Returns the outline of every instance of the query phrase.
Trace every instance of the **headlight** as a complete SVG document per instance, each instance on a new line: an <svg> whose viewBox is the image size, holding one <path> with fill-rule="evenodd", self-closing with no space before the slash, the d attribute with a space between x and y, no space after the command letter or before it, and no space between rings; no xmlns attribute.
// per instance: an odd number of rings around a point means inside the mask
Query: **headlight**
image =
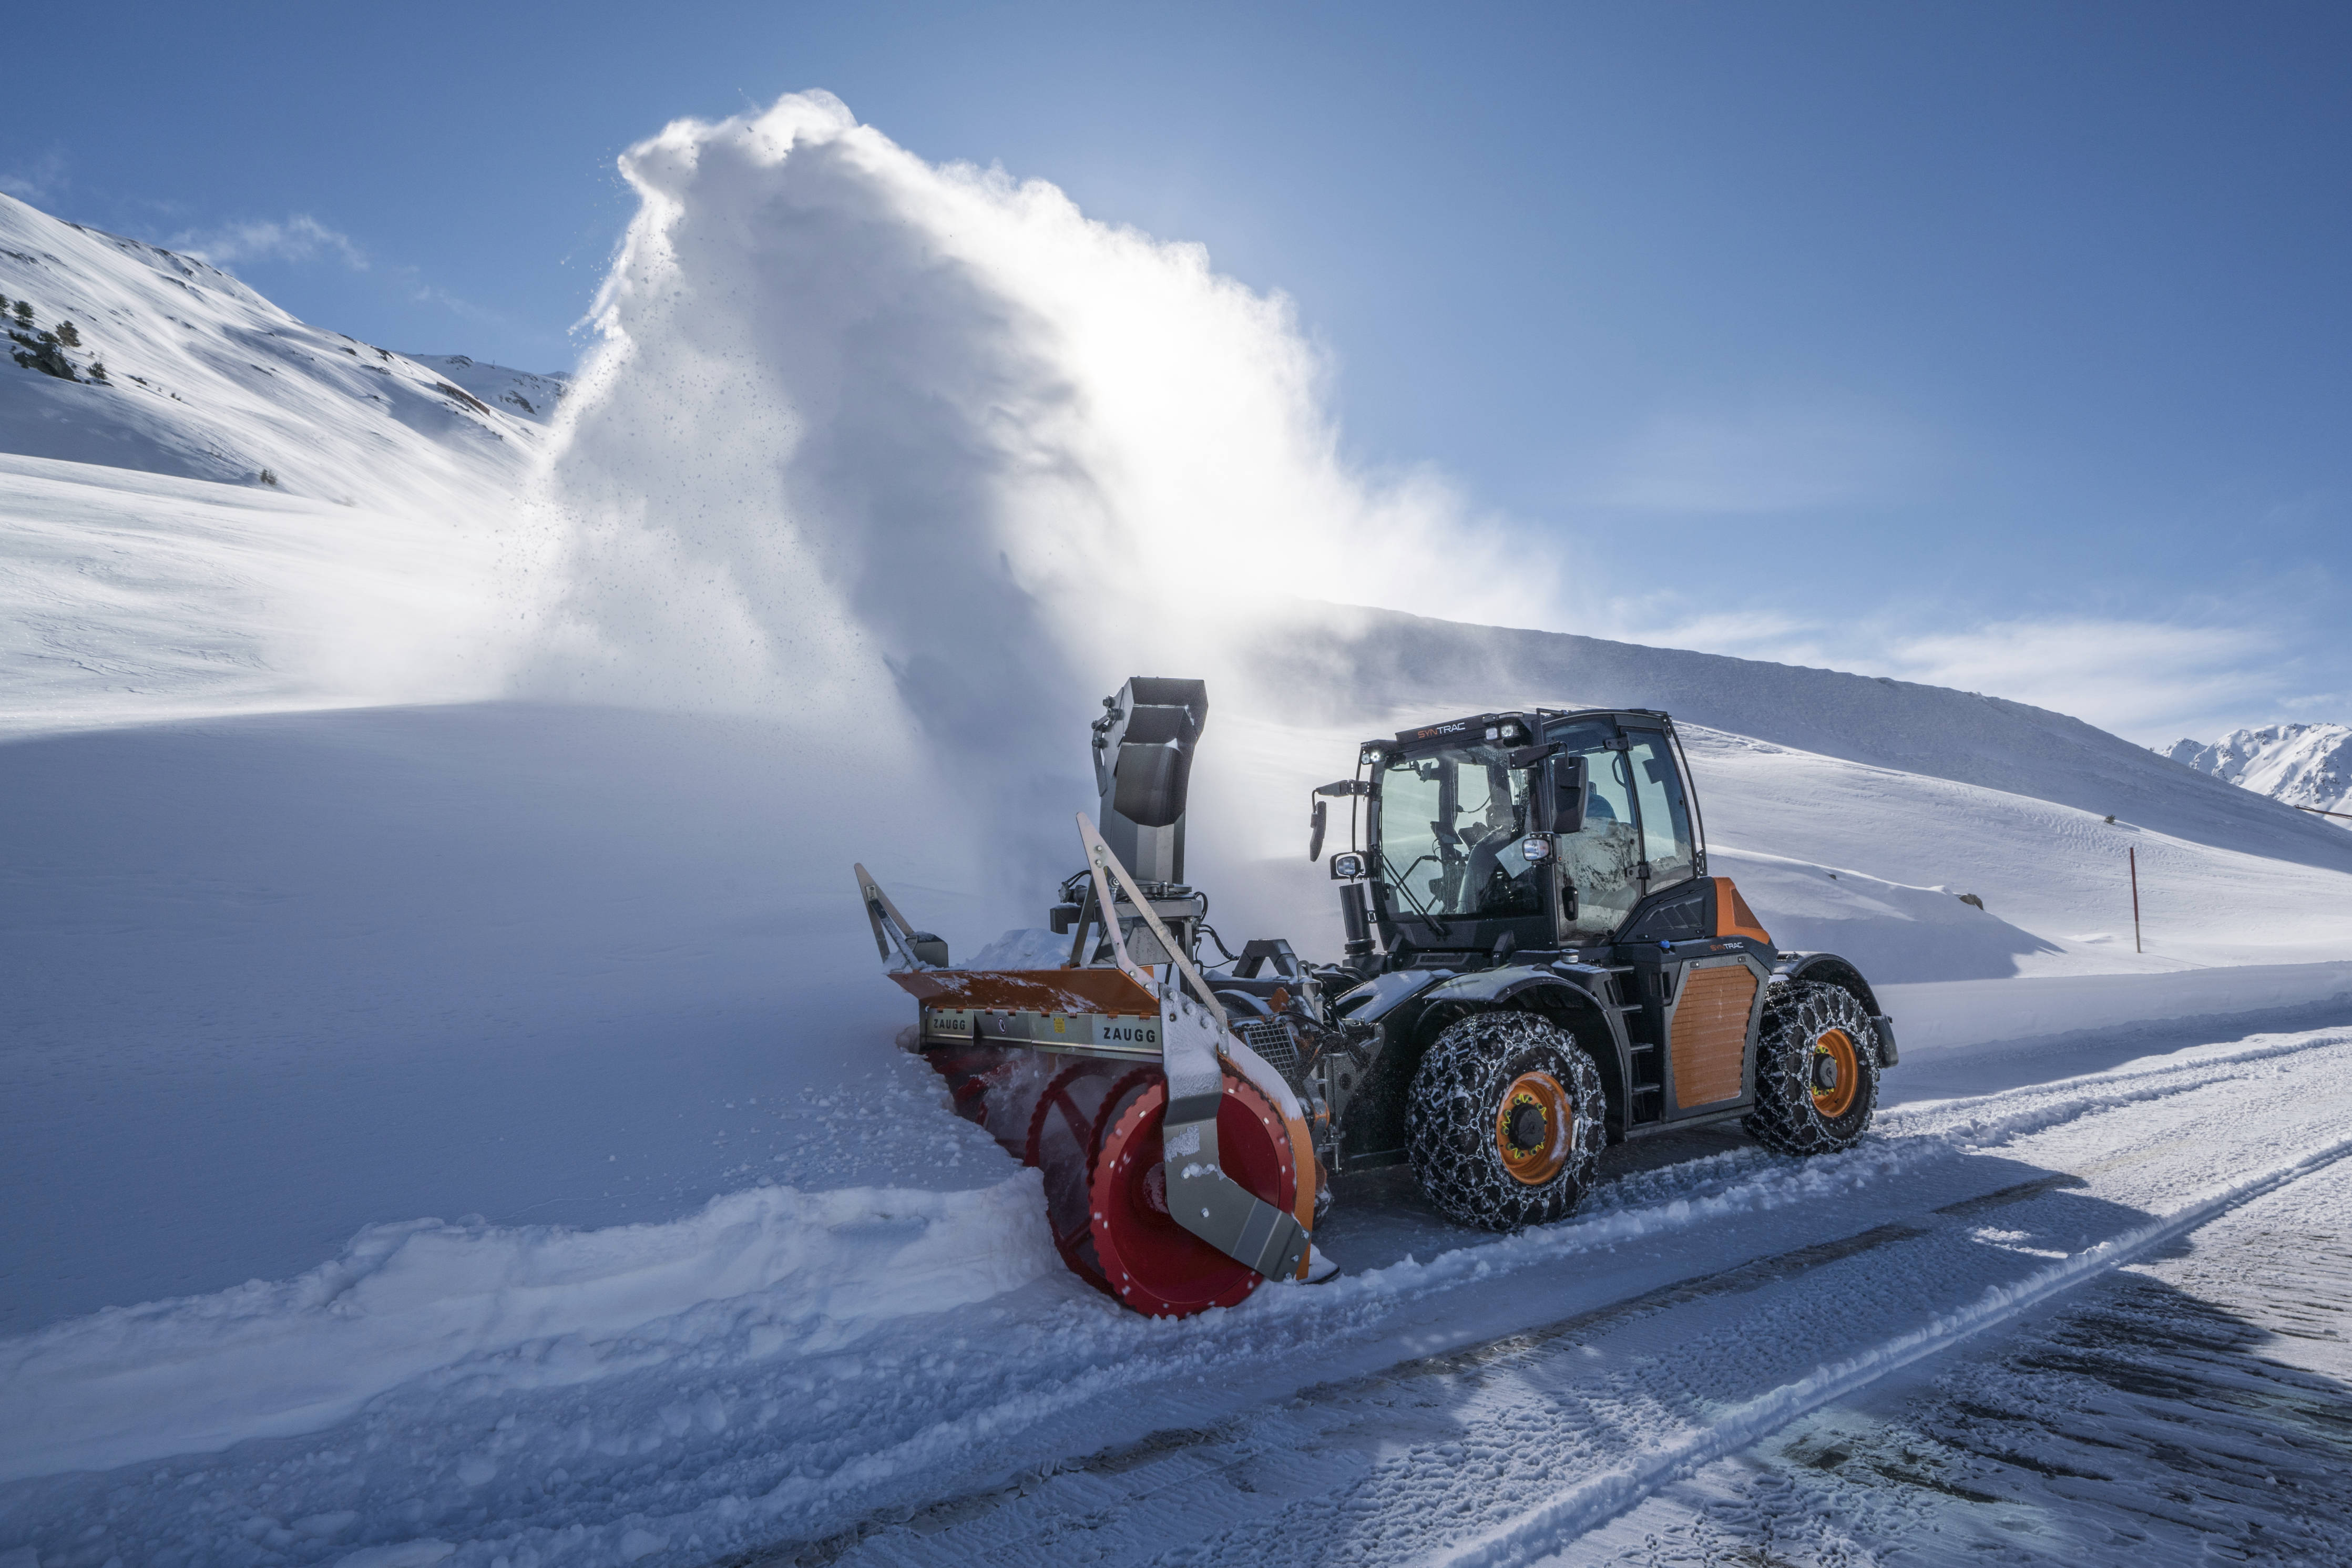
<svg viewBox="0 0 2352 1568"><path fill-rule="evenodd" d="M1347 880L1360 878L1366 874L1366 858L1360 853L1349 852L1334 854L1329 861L1330 873L1334 880Z"/></svg>
<svg viewBox="0 0 2352 1568"><path fill-rule="evenodd" d="M1525 860L1532 864L1549 860L1554 854L1555 845L1550 836L1538 834L1530 836L1521 841L1518 846L1520 852Z"/></svg>

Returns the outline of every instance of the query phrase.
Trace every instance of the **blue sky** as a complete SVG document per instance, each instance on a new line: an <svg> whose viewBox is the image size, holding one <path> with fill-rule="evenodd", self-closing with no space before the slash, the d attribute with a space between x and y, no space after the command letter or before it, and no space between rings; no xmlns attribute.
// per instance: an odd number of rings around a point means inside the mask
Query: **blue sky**
<svg viewBox="0 0 2352 1568"><path fill-rule="evenodd" d="M1352 456L1371 470L1431 465L1543 549L1609 559L1614 592L1570 612L1560 628L1931 680L2063 707L2148 742L2278 719L2352 719L2352 10L2323 5L1856 5L1430 6L152 6L100 2L13 22L12 57L56 62L55 91L14 90L0 106L0 187L70 219L209 252L299 316L387 345L557 369L632 204L613 158L672 117L718 117L815 86L925 158L992 163L1061 185L1092 215L1206 245L1219 270L1288 297L1333 365L1332 403Z"/></svg>

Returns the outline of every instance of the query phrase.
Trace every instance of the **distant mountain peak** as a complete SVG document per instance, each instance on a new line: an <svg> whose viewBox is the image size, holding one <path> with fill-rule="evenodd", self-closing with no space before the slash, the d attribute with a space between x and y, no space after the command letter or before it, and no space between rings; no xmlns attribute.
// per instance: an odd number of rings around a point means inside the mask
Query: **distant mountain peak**
<svg viewBox="0 0 2352 1568"><path fill-rule="evenodd" d="M2352 726L2330 723L2286 723L2235 729L2208 745L2186 737L2161 752L2173 760L2288 804L2336 812L2352 812Z"/></svg>

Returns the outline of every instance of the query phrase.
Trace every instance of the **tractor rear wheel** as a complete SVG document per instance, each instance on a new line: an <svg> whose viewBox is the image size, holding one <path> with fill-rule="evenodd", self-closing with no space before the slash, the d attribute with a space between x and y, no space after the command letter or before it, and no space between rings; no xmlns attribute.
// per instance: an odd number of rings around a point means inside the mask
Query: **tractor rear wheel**
<svg viewBox="0 0 2352 1568"><path fill-rule="evenodd" d="M1832 985L1801 981L1769 995L1758 1042L1755 1105L1743 1124L1751 1135L1768 1147L1789 1155L1806 1155L1848 1149L1859 1141L1874 1116L1879 1084L1879 1043L1867 1009L1850 992Z"/></svg>
<svg viewBox="0 0 2352 1568"><path fill-rule="evenodd" d="M1606 1101L1597 1066L1568 1031L1529 1013L1504 1011L1473 1015L1446 1028L1428 1050L1412 1081L1405 1114L1410 1160L1423 1193L1439 1210L1459 1224L1508 1231L1564 1218L1578 1206L1592 1185L1606 1135Z"/></svg>

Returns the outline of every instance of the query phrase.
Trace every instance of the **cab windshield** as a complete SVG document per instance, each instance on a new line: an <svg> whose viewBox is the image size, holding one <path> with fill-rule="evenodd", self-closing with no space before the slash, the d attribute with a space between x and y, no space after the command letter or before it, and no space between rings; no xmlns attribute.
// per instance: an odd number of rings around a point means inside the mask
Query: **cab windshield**
<svg viewBox="0 0 2352 1568"><path fill-rule="evenodd" d="M1528 797L1536 772L1509 768L1507 749L1487 746L1466 746L1391 758L1381 779L1380 828L1382 880L1398 894L1401 913L1432 918L1493 918L1541 914L1540 883L1517 847L1528 831Z"/></svg>

